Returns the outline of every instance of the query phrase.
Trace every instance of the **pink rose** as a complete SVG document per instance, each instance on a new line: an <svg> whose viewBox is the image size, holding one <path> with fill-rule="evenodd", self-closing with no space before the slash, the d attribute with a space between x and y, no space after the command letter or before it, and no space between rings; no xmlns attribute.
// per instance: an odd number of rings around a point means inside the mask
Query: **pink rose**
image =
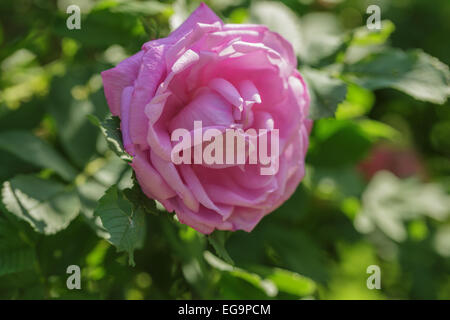
<svg viewBox="0 0 450 320"><path fill-rule="evenodd" d="M306 86L300 74L296 69L297 63L291 44L278 34L261 25L245 25L225 24L203 3L182 25L167 37L145 43L140 51L109 70L102 72L105 94L112 114L120 117L123 140L126 151L133 156L132 166L142 190L148 197L159 200L169 212L175 211L179 221L203 233L211 233L214 229L251 231L263 216L273 211L291 196L304 175L304 160L308 145L308 136L312 123L308 118L309 98ZM228 164L175 164L172 160L172 151L177 142L171 140L173 131L180 128L194 134L194 121L202 121L202 130L215 129L222 133L231 128L266 130L269 134L278 129L279 156L275 156L278 165L271 175L261 174L262 163ZM243 132L247 148L249 144L249 135Z"/></svg>

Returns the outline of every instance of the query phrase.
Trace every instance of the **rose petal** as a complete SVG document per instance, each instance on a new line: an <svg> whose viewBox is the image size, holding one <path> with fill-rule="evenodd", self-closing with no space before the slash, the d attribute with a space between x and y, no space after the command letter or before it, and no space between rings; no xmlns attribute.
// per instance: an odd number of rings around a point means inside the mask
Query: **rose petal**
<svg viewBox="0 0 450 320"><path fill-rule="evenodd" d="M161 175L164 179L178 195L189 209L195 212L199 211L199 203L195 198L192 193L186 186L183 182L174 164L163 160L157 155L152 151L150 151L150 156L152 164Z"/></svg>
<svg viewBox="0 0 450 320"><path fill-rule="evenodd" d="M183 178L186 182L189 188L194 194L198 201L207 208L212 210L222 215L224 221L232 214L233 208L232 206L221 205L217 205L213 203L213 202L209 197L204 188L192 169L189 165L181 165L180 170Z"/></svg>
<svg viewBox="0 0 450 320"><path fill-rule="evenodd" d="M170 34L168 37L176 41L183 37L187 34L192 30L193 30L198 23L209 24L213 24L218 21L222 25L224 24L219 17L207 6L202 2L199 7L188 17L186 21Z"/></svg>
<svg viewBox="0 0 450 320"><path fill-rule="evenodd" d="M134 83L134 91L131 99L130 110L130 118L129 122L130 126L130 135L131 141L135 144L141 145L144 149L148 147L146 142L148 127L148 120L144 113L145 107L153 97L161 78L165 71L163 60L163 56L165 48L164 46L157 46L148 49L142 59L142 62L138 76Z"/></svg>
<svg viewBox="0 0 450 320"><path fill-rule="evenodd" d="M134 156L134 146L131 141L129 131L129 121L130 103L134 88L130 86L124 89L122 93L121 106L121 110L120 114L121 124L120 122L121 127L122 137L125 150L130 154Z"/></svg>
<svg viewBox="0 0 450 320"><path fill-rule="evenodd" d="M114 68L101 72L105 94L111 113L117 117L120 113L121 99L124 88L132 85L138 74L142 60L143 52L141 51L136 54L122 61Z"/></svg>
<svg viewBox="0 0 450 320"><path fill-rule="evenodd" d="M143 191L147 196L151 198L155 198L159 200L164 200L172 197L176 195L175 191L167 185L167 183L163 180L161 176L152 166L149 162L148 157L148 152L144 151L136 150L136 154L131 165L136 173L136 177Z"/></svg>

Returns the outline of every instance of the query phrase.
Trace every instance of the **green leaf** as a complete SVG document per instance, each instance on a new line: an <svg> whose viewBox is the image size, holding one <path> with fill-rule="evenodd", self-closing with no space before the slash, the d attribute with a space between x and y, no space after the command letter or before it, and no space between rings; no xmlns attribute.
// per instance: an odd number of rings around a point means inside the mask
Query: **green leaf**
<svg viewBox="0 0 450 320"><path fill-rule="evenodd" d="M104 194L107 189L114 184L118 184L123 187L127 187L132 184L128 170L132 169L125 163L114 155L111 155L108 159L98 158L87 164L86 168L92 168L92 171L86 179L80 181L77 185L77 192L80 198L82 213L83 217L86 221L100 237L104 238L107 236L99 218L94 216L94 211L98 203L98 201Z"/></svg>
<svg viewBox="0 0 450 320"><path fill-rule="evenodd" d="M395 26L392 22L388 20L383 20L385 21L381 21L381 30L371 30L364 26L354 29L350 46L356 45L356 46L379 45L385 43L386 41L395 30Z"/></svg>
<svg viewBox="0 0 450 320"><path fill-rule="evenodd" d="M261 278L260 276L255 273L249 272L241 268L235 267L229 264L215 256L209 251L205 251L204 256L205 260L213 267L223 272L227 272L234 277L245 281L264 292L268 297L273 297L277 295L278 291L274 283L270 280Z"/></svg>
<svg viewBox="0 0 450 320"><path fill-rule="evenodd" d="M300 44L294 48L300 60L300 63L312 66L331 64L334 60L329 58L335 58L336 53L346 48L347 44L345 41L344 31L337 16L329 12L313 12L302 16L300 20L300 27L301 33Z"/></svg>
<svg viewBox="0 0 450 320"><path fill-rule="evenodd" d="M88 64L82 68L69 67L64 76L54 78L51 84L51 89L48 100L46 103L48 111L54 120L57 133L57 137L66 154L70 157L77 166L83 167L95 156L97 149L97 140L100 135L100 131L85 117L91 113L100 118L105 117L108 112L108 109L101 86L101 79L97 72L98 67L92 66Z"/></svg>
<svg viewBox="0 0 450 320"><path fill-rule="evenodd" d="M324 72L309 68L305 68L301 71L305 78L311 98L310 115L308 116L312 119L316 119L328 117L333 117L339 104L345 99L347 91L347 85L342 81L331 76Z"/></svg>
<svg viewBox="0 0 450 320"><path fill-rule="evenodd" d="M83 167L96 152L96 144L99 133L98 129L92 125L89 121L86 121L86 115L92 113L94 109L94 104L88 100L77 101L79 100L69 100L62 108L59 104L51 108L51 114L55 120L56 125L58 132L58 136L65 151L78 166Z"/></svg>
<svg viewBox="0 0 450 320"><path fill-rule="evenodd" d="M226 238L230 235L226 232L218 230L217 230L211 234L207 236L208 240L210 243L214 248L217 254L228 263L232 265L234 265L233 261L229 255L225 247Z"/></svg>
<svg viewBox="0 0 450 320"><path fill-rule="evenodd" d="M88 118L95 124L100 127L101 130L110 148L122 159L127 161L131 161L131 157L124 149L122 139L122 135L120 129L120 118L113 116L107 117L104 121L100 122L95 116L90 115Z"/></svg>
<svg viewBox="0 0 450 320"><path fill-rule="evenodd" d="M279 268L270 268L263 266L259 265L251 268L251 270L263 277L273 282L277 286L278 290L284 292L295 295L301 297L309 296L313 294L316 289L316 285L314 281L295 272Z"/></svg>
<svg viewBox="0 0 450 320"><path fill-rule="evenodd" d="M433 125L430 137L432 144L435 149L435 150L439 150L447 155L450 155L450 120L444 120Z"/></svg>
<svg viewBox="0 0 450 320"><path fill-rule="evenodd" d="M437 59L427 54L420 50L414 50L406 52L396 49L388 49L381 52L370 55L355 63L345 66L343 75L348 80L371 90L382 88L393 88L401 91L413 97L418 100L431 102L441 104L445 103L450 92L450 73L448 67Z"/></svg>
<svg viewBox="0 0 450 320"><path fill-rule="evenodd" d="M272 30L281 34L285 38L292 43L294 50L300 48L302 41L302 37L299 18L295 14L294 12L281 2L265 1L259 1L253 3L250 9L251 17L253 22L265 25Z"/></svg>
<svg viewBox="0 0 450 320"><path fill-rule="evenodd" d="M372 145L373 141L358 125L353 122L348 120L322 119L315 122L313 131L314 143L312 144L307 156L308 162L318 166L336 167L348 165L354 165L364 158Z"/></svg>
<svg viewBox="0 0 450 320"><path fill-rule="evenodd" d="M423 184L414 179L401 180L391 173L387 171L379 171L372 179L369 185L362 196L362 209L356 218L355 223L356 228L361 232L366 233L372 232L375 227L382 231L385 235L394 240L400 242L406 240L408 234L405 226L405 222L427 216L439 221L444 221L450 216L450 196L444 191L440 185L433 183L429 183Z"/></svg>
<svg viewBox="0 0 450 320"><path fill-rule="evenodd" d="M349 197L359 197L364 189L364 182L356 171L353 165L336 167L317 166L309 168L309 175L311 183L311 187L315 193L317 197L329 200L344 201Z"/></svg>
<svg viewBox="0 0 450 320"><path fill-rule="evenodd" d="M386 124L379 121L368 119L363 119L356 122L359 127L368 137L374 141L381 138L386 139L393 141L397 141L398 142L401 138L401 133L392 127Z"/></svg>
<svg viewBox="0 0 450 320"><path fill-rule="evenodd" d="M33 248L29 247L21 247L17 248L11 248L7 250L3 249L0 249L0 276L4 275L24 271L34 267L33 266L35 259L35 252Z"/></svg>
<svg viewBox="0 0 450 320"><path fill-rule="evenodd" d="M26 221L38 232L46 234L53 234L67 227L72 220L78 215L80 207L80 203L76 193L73 189L70 189L62 184L54 181L41 179L31 175L19 175L3 184L2 193L2 201L7 210L19 218Z"/></svg>
<svg viewBox="0 0 450 320"><path fill-rule="evenodd" d="M318 230L311 231L315 236L310 236L302 230L302 226L310 220L303 220L300 224L293 221L282 220L277 217L281 208L260 222L260 223L251 233L239 232L234 233L228 242L229 250L237 264L245 266L251 266L255 265L255 261L269 261L277 266L297 273L310 278L317 282L325 283L329 276L327 268L327 255L326 251L317 240L325 235L319 234ZM294 214L299 214L299 208L293 205L288 207L284 206L283 210L292 210ZM325 234L329 234L330 229L326 229Z"/></svg>
<svg viewBox="0 0 450 320"><path fill-rule="evenodd" d="M82 14L82 25L89 26L89 32L73 32L66 27L65 23L66 15L60 15L56 21L52 29L53 33L62 38L66 37L71 38L83 44L83 46L91 48L106 48L112 44L116 44L124 46L130 45L131 39L138 40L143 40L145 33L136 15L123 12L112 12L115 4L108 1L102 1L104 8L101 4L86 14ZM108 8L108 2L114 5Z"/></svg>
<svg viewBox="0 0 450 320"><path fill-rule="evenodd" d="M382 51L386 48L386 43L395 28L394 24L388 20L381 21L383 27L379 30L370 30L365 26L360 27L352 30L342 36L344 40L342 44L331 58L335 58L335 60L328 59L328 64L335 62L342 62L350 64L354 63L371 54Z"/></svg>
<svg viewBox="0 0 450 320"><path fill-rule="evenodd" d="M26 174L40 171L40 168L36 167L29 163L6 151L0 150L0 183L9 179L13 177L18 174Z"/></svg>
<svg viewBox="0 0 450 320"><path fill-rule="evenodd" d="M21 236L19 230L5 218L5 215L0 212L0 276L23 271L33 268L36 257L34 249L28 244L24 240Z"/></svg>
<svg viewBox="0 0 450 320"><path fill-rule="evenodd" d="M304 15L300 18L291 9L281 2L269 1L254 1L250 9L251 17L253 22L266 25L273 31L278 32L291 43L295 52L299 57L301 64L315 65L325 58L336 52L343 44L342 29L336 16L330 13L320 12L311 13Z"/></svg>
<svg viewBox="0 0 450 320"><path fill-rule="evenodd" d="M109 11L116 13L122 13L140 16L147 15L153 15L164 12L164 11L169 9L170 7L166 4L158 2L148 1L143 2L139 1L127 1L125 2L120 2L116 5L111 7Z"/></svg>
<svg viewBox="0 0 450 320"><path fill-rule="evenodd" d="M155 229L162 231L161 237L167 242L169 251L174 255L181 265L181 270L186 281L195 288L196 291L202 296L207 296L209 291L204 289L208 286L208 280L209 274L207 271L205 261L202 257L206 247L207 241L204 235L186 225L181 224L177 222L170 215L166 214L155 219L153 216L150 217L158 221L154 221L152 225Z"/></svg>
<svg viewBox="0 0 450 320"><path fill-rule="evenodd" d="M12 110L4 105L0 105L0 131L19 130L29 130L37 127L42 120L45 112L45 102L41 99L34 99L27 102L22 103L18 109L12 109Z"/></svg>
<svg viewBox="0 0 450 320"><path fill-rule="evenodd" d="M375 96L371 91L351 83L348 87L347 93L345 101L339 104L336 113L336 119L349 119L357 117L364 115L369 112L373 105L375 100Z"/></svg>
<svg viewBox="0 0 450 320"><path fill-rule="evenodd" d="M275 256L277 257L277 265L311 278L318 282L325 283L328 278L328 271L326 267L326 253L312 237L306 233L290 225L274 223L263 225L262 231L264 238L265 245L271 247Z"/></svg>
<svg viewBox="0 0 450 320"><path fill-rule="evenodd" d="M133 184L132 188L128 188L123 191L125 195L133 204L135 208L140 207L147 213L152 213L150 214L158 215L159 213L154 199L149 198L144 194L135 177L133 172Z"/></svg>
<svg viewBox="0 0 450 320"><path fill-rule="evenodd" d="M8 151L22 160L41 168L49 168L53 170L66 180L70 181L74 179L76 175L76 171L70 163L69 163L47 143L32 134L32 133L24 131L9 131L0 133L0 149Z"/></svg>
<svg viewBox="0 0 450 320"><path fill-rule="evenodd" d="M117 185L114 185L106 191L104 196L100 199L94 214L100 218L105 229L109 233L109 237L108 241L114 245L119 252L126 251L129 256L129 264L134 266L134 250L142 247L145 235L145 216L143 210L139 208L135 210L133 205L118 188Z"/></svg>

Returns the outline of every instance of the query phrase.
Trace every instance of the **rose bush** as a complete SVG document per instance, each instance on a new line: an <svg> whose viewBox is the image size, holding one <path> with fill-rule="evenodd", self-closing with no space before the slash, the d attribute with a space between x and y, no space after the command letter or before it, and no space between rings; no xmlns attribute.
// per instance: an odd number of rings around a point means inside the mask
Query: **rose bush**
<svg viewBox="0 0 450 320"><path fill-rule="evenodd" d="M112 114L120 117L122 136L126 151L133 156L132 166L142 190L148 197L159 200L169 212L175 211L180 221L203 233L211 233L214 229L251 231L262 217L274 210L291 196L304 175L304 161L308 143L308 137L312 122L308 120L309 96L305 83L296 68L297 61L291 44L278 34L261 25L247 25L225 24L203 3L183 24L166 38L154 40L144 44L139 52L123 61L115 67L102 73L105 95ZM174 164L171 160L171 152L174 144L171 140L171 134L175 129L182 128L192 131L194 120L201 120L204 128L215 128L222 131L229 128L279 129L279 169L271 175L260 175L260 164L231 165L227 166L192 164Z"/></svg>

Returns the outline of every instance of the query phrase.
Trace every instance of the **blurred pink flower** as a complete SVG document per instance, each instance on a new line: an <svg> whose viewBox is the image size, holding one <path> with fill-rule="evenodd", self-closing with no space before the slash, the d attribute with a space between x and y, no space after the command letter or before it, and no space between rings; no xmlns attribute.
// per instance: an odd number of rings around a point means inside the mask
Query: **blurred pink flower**
<svg viewBox="0 0 450 320"><path fill-rule="evenodd" d="M393 173L400 178L406 178L415 175L421 178L426 178L426 173L425 168L421 160L415 151L411 149L406 149L404 148L400 149L388 144L379 144L373 147L368 157L360 163L359 168L367 180L370 180L378 171L385 170Z"/></svg>

